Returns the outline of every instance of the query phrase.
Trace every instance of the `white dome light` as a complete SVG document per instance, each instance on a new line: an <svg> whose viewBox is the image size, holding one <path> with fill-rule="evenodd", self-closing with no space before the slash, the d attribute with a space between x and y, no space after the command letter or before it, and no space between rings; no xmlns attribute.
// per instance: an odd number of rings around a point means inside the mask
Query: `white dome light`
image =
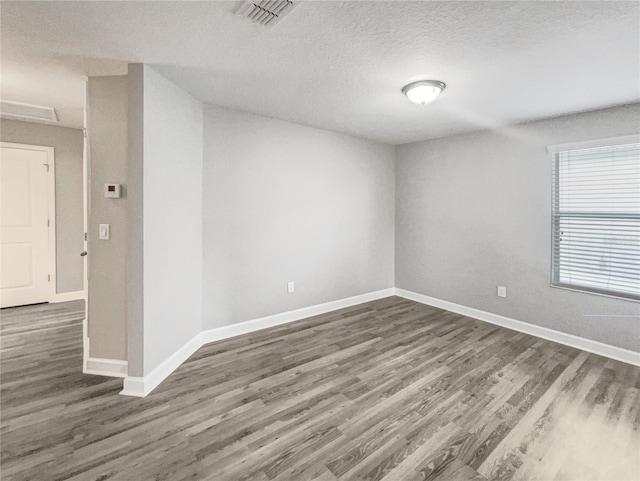
<svg viewBox="0 0 640 481"><path fill-rule="evenodd" d="M402 91L410 100L418 104L425 105L435 100L446 87L446 86L443 82L432 80L424 80L411 83L405 86Z"/></svg>

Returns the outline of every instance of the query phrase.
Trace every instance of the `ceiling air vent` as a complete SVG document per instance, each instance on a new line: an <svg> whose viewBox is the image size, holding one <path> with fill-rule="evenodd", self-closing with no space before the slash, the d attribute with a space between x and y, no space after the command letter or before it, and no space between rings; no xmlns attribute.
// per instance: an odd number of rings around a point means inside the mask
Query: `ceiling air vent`
<svg viewBox="0 0 640 481"><path fill-rule="evenodd" d="M259 0L253 1L249 0L242 4L236 14L247 18L253 22L266 26L272 26L281 20L293 10L296 5L290 0Z"/></svg>
<svg viewBox="0 0 640 481"><path fill-rule="evenodd" d="M0 116L3 118L28 121L37 122L57 123L58 119L54 108L9 101L0 101Z"/></svg>

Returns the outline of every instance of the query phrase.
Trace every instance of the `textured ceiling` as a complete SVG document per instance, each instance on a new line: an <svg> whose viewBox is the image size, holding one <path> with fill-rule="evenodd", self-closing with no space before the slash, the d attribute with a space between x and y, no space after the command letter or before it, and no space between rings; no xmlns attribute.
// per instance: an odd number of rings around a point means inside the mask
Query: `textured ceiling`
<svg viewBox="0 0 640 481"><path fill-rule="evenodd" d="M1 2L1 46L13 55L37 55L148 63L205 102L396 144L640 101L640 2L573 1L369 2L302 2L288 17L270 30L233 15L240 2L180 2L176 1L118 2ZM425 107L412 104L399 92L405 83L424 78L446 81L447 89L435 103Z"/></svg>

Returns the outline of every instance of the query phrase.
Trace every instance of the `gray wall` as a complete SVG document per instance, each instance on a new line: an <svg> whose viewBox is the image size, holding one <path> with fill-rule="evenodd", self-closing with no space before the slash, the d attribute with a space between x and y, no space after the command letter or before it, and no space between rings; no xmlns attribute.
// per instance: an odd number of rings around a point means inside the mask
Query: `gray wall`
<svg viewBox="0 0 640 481"><path fill-rule="evenodd" d="M640 351L640 316L639 303L554 288L550 287L551 159L545 148L550 145L635 134L640 131L640 103L617 108L541 121L508 128L446 138L396 147L396 287L632 350ZM496 285L506 285L508 297L503 299L496 296ZM604 317L584 317L590 314L606 315Z"/></svg>
<svg viewBox="0 0 640 481"><path fill-rule="evenodd" d="M36 123L2 119L0 123L0 141L53 147L55 156L56 212L56 293L84 291L83 259L78 255L83 248L83 135L82 130Z"/></svg>
<svg viewBox="0 0 640 481"><path fill-rule="evenodd" d="M129 376L146 375L202 330L202 238L202 174L203 104L147 66L136 64L130 66L130 120L138 125L130 125L130 132L136 135L130 148L130 168L137 191L135 195L136 204L130 210L131 217L141 221L142 231L137 231L131 239L132 256L141 248L142 262L136 261L130 268L142 268L142 277L138 273L131 277L130 301L137 303L142 299L142 306L132 306L130 324L133 336L129 338L130 365ZM140 347L144 354L140 358Z"/></svg>
<svg viewBox="0 0 640 481"><path fill-rule="evenodd" d="M205 110L204 145L204 328L208 329L392 287L394 282L394 155L392 146L232 110L208 106ZM296 293L287 294L287 281L295 281Z"/></svg>
<svg viewBox="0 0 640 481"><path fill-rule="evenodd" d="M128 229L127 196L127 99L127 76L110 77L90 77L88 82L87 99L87 116L90 192L88 238L89 316L90 357L127 360L127 293L126 288ZM123 183L123 196L119 199L106 199L103 194L103 183ZM111 240L98 240L98 226L101 222L111 225Z"/></svg>
<svg viewBox="0 0 640 481"><path fill-rule="evenodd" d="M127 338L128 376L144 376L144 223L143 209L144 193L144 73L144 64L128 64L128 164L128 215L129 221L127 263L128 267L127 278Z"/></svg>

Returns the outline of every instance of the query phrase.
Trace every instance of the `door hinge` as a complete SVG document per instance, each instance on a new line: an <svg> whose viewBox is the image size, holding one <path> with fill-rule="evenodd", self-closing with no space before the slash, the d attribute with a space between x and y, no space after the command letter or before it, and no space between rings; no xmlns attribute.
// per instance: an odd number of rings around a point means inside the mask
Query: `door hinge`
<svg viewBox="0 0 640 481"><path fill-rule="evenodd" d="M47 219L47 226L50 227L50 221L51 220Z"/></svg>
<svg viewBox="0 0 640 481"><path fill-rule="evenodd" d="M49 273L47 277L48 277L48 282L52 281L51 280L51 276Z"/></svg>
<svg viewBox="0 0 640 481"><path fill-rule="evenodd" d="M87 234L85 231L84 236L84 240L87 241Z"/></svg>

